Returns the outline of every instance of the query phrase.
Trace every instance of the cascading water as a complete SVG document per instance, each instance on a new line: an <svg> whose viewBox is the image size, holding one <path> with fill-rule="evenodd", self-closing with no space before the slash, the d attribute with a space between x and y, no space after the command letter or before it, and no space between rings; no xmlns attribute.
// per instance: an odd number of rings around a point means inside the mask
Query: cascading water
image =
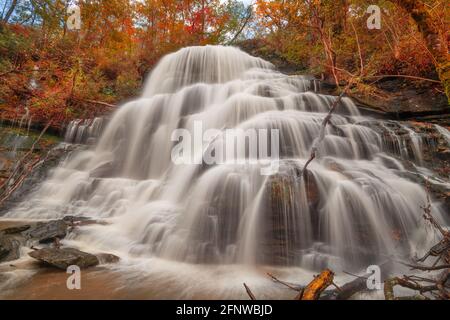
<svg viewBox="0 0 450 320"><path fill-rule="evenodd" d="M104 127L105 119L100 117L92 119L84 120L78 119L70 122L66 130L65 138L65 142L70 143L74 143L79 144L84 143L89 144L93 144L100 135Z"/></svg>
<svg viewBox="0 0 450 320"><path fill-rule="evenodd" d="M88 228L71 237L82 247L87 246L102 250L113 250L123 256L140 257L156 256L164 259L200 264L282 265L317 270L327 266L335 270L364 268L394 255L407 256L428 246L433 235L424 232L420 208L426 201L426 194L421 186L402 177L401 172L405 170L401 159L420 160L421 146L405 125L391 121L384 122L361 116L350 99L344 97L326 130L326 135L318 151L318 158L309 166L306 176L298 177L299 172L308 158L312 144L319 134L322 121L336 97L314 93L317 83L307 77L285 75L276 71L270 63L250 56L233 47L208 46L185 48L162 59L149 78L143 96L120 107L110 120L94 148L77 153L56 170L32 197L8 213L7 217L33 219L59 218L68 215L81 215L107 220L107 224ZM195 121L200 121L205 129L278 129L280 133L280 171L272 176L261 176L259 164L227 162L214 165L194 164L176 165L170 160L173 143L170 136L175 129L184 128L192 132ZM70 141L81 142L86 135L73 127L68 130L67 137ZM433 204L434 214L444 224L446 218L438 205ZM410 148L405 143L405 136L398 135L397 130L406 130ZM220 143L223 136L218 136L215 143Z"/></svg>

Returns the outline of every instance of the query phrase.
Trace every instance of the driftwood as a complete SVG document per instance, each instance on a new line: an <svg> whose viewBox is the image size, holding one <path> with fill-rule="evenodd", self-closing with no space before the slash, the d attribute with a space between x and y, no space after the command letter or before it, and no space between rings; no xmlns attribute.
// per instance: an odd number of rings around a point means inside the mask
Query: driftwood
<svg viewBox="0 0 450 320"><path fill-rule="evenodd" d="M440 232L444 239L445 239L450 242L450 232L445 230L444 229L441 225L437 222L432 213L431 207L430 192L429 193L430 188L429 181L426 181L425 188L426 186L427 194L427 205L422 207L424 214L423 213L423 218L431 224L434 228Z"/></svg>
<svg viewBox="0 0 450 320"><path fill-rule="evenodd" d="M350 298L355 294L364 291L368 289L367 284L369 273L367 273L367 276L363 275L357 275L344 271L343 272L347 274L355 277L355 279L346 283L341 286L339 290L334 290L330 292L326 292L326 295L322 298L329 300L346 300ZM388 276L388 274L392 267L392 263L389 259L379 265L381 272L381 281L384 281Z"/></svg>
<svg viewBox="0 0 450 320"><path fill-rule="evenodd" d="M323 291L333 283L334 274L330 269L325 269L321 274L315 277L300 293L296 298L296 300L318 300Z"/></svg>
<svg viewBox="0 0 450 320"><path fill-rule="evenodd" d="M292 284L286 282L277 278L272 274L271 273L267 273L267 274L272 280L285 286L293 290L298 291L300 291L304 288L296 286L295 286Z"/></svg>
<svg viewBox="0 0 450 320"><path fill-rule="evenodd" d="M251 300L256 300L256 299L255 295L254 295L249 287L248 287L246 283L243 283L244 287L245 287L246 291L249 296Z"/></svg>
<svg viewBox="0 0 450 320"><path fill-rule="evenodd" d="M355 294L359 292L363 291L367 289L367 280L368 278L364 276L360 276L348 273L349 274L355 277L355 279L341 286L337 286L334 282L329 283L336 288L332 290L326 290L322 291L318 299L331 300L347 300ZM266 274L275 282L281 284L286 287L299 293L297 295L295 298L297 300L302 297L306 287L304 287L284 281L279 279L271 273ZM391 262L385 262L379 267L387 266ZM386 277L386 273L382 273L382 280Z"/></svg>
<svg viewBox="0 0 450 320"><path fill-rule="evenodd" d="M431 271L438 270L446 269L450 269L450 264L441 265L437 266L431 266L415 265L404 263L402 263L402 264L411 268L411 270Z"/></svg>
<svg viewBox="0 0 450 320"><path fill-rule="evenodd" d="M417 300L430 299L422 294L424 293L436 291L439 292L434 294L435 296L445 300L450 299L450 294L447 289L448 287L446 283L450 276L450 269L445 269L436 280L424 279L422 277L422 281L431 282L433 283L429 285L420 284L417 278L407 276L399 277L395 277L385 281L384 289L384 293L386 300ZM419 295L396 297L394 294L394 287L397 285L417 291L419 291Z"/></svg>
<svg viewBox="0 0 450 320"><path fill-rule="evenodd" d="M421 289L425 292L425 289L407 281L407 280L397 277L389 279L385 282L384 287L384 291L385 299L388 300L422 300L426 299L424 296L420 295L404 297L395 297L393 290L396 285L401 285L401 286L416 290Z"/></svg>
<svg viewBox="0 0 450 320"><path fill-rule="evenodd" d="M353 296L355 294L362 291L367 289L367 278L363 277L358 277L352 281L349 282L340 287L340 290L337 291L335 297L331 299L340 300L346 300Z"/></svg>

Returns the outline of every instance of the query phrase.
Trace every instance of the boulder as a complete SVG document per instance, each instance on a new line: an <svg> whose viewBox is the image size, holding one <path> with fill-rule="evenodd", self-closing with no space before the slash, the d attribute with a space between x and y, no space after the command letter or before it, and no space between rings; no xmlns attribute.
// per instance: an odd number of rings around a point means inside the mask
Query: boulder
<svg viewBox="0 0 450 320"><path fill-rule="evenodd" d="M94 255L72 248L65 248L61 249L53 248L46 248L38 250L28 253L33 258L60 269L65 270L72 265L76 265L82 269L98 265L100 260Z"/></svg>
<svg viewBox="0 0 450 320"><path fill-rule="evenodd" d="M32 240L35 240L41 243L46 243L53 242L57 238L61 239L65 237L67 232L67 225L64 221L60 220L54 220L47 222L40 222L30 228L23 233L25 236Z"/></svg>
<svg viewBox="0 0 450 320"><path fill-rule="evenodd" d="M10 236L0 235L0 263L15 260L20 258L20 249L22 244L20 240L15 237Z"/></svg>

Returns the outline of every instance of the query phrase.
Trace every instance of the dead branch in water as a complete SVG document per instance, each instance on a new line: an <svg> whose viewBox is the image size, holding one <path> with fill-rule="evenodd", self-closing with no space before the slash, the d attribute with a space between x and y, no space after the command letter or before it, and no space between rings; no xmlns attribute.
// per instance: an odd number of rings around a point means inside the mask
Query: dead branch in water
<svg viewBox="0 0 450 320"><path fill-rule="evenodd" d="M437 266L431 266L415 265L404 263L400 263L411 268L411 270L431 271L446 269L450 269L450 264L441 265Z"/></svg>
<svg viewBox="0 0 450 320"><path fill-rule="evenodd" d="M319 136L313 143L313 145L311 151L310 157L305 164L299 176L303 176L306 171L309 164L316 158L316 154L319 146L322 141L324 140L326 127L330 122L333 113L340 102L346 93L350 88L353 84L353 80L351 80L343 90L336 100L335 100L330 109L327 115L322 122L321 127L319 134Z"/></svg>
<svg viewBox="0 0 450 320"><path fill-rule="evenodd" d="M394 287L398 285L411 289L415 290L419 290L421 293L426 292L431 290L429 288L425 288L421 286L398 277L389 279L385 282L384 287L384 295L386 300L423 300L428 299L421 295L413 296L395 297L394 292Z"/></svg>
<svg viewBox="0 0 450 320"><path fill-rule="evenodd" d="M30 163L25 163L26 160L31 156L40 140L51 125L52 121L51 119L43 129L38 137L34 142L30 149L16 164L15 168L9 177L5 182L0 185L0 190L4 190L0 195L0 205L2 205L22 184L29 175L34 169L41 161L41 157L37 157Z"/></svg>
<svg viewBox="0 0 450 320"><path fill-rule="evenodd" d="M436 279L431 279L415 276L411 276L395 277L385 281L384 288L385 300L403 300L430 299L423 293L427 293L438 299L442 299L446 300L450 299L450 287L447 283L450 278L450 233L439 224L432 214L432 209L429 191L430 186L428 181L426 181L427 201L426 205L422 207L424 213L423 218L431 224L431 226L441 234L443 238L435 245L421 258L417 261L424 262L430 256L439 257L432 266L411 264L400 262L402 264L409 267L413 270L430 271L443 270ZM419 295L398 297L394 295L394 286L401 286L419 292ZM442 258L446 264L440 265L436 265Z"/></svg>
<svg viewBox="0 0 450 320"><path fill-rule="evenodd" d="M325 269L321 274L315 277L296 298L296 300L318 300L323 291L329 286L333 283L334 274L330 269Z"/></svg>
<svg viewBox="0 0 450 320"><path fill-rule="evenodd" d="M256 298L249 287L245 284L247 283L243 283L243 284L245 288L247 293L251 300L256 300Z"/></svg>
<svg viewBox="0 0 450 320"><path fill-rule="evenodd" d="M446 289L450 287L446 284L450 276L450 269L447 268L440 274L436 280L426 279L422 279L412 276L395 277L385 281L384 289L384 293L386 300L419 300L430 299L422 294L424 293L430 293L439 298L446 300L450 298L450 292ZM409 296L396 297L394 294L394 287L398 285L415 291L419 291L419 295ZM433 283L430 285L423 285L418 282L422 282Z"/></svg>
<svg viewBox="0 0 450 320"><path fill-rule="evenodd" d="M291 289L297 291L299 291L303 288L299 287L295 287L292 285L284 281L280 280L273 275L274 274L268 273L267 274L272 280L285 286Z"/></svg>
<svg viewBox="0 0 450 320"><path fill-rule="evenodd" d="M447 231L437 222L432 213L431 203L430 196L430 185L428 179L425 184L425 186L427 194L427 205L422 207L424 214L423 213L423 218L431 224L435 229L439 231L444 238L445 239L449 241L450 241L450 233Z"/></svg>

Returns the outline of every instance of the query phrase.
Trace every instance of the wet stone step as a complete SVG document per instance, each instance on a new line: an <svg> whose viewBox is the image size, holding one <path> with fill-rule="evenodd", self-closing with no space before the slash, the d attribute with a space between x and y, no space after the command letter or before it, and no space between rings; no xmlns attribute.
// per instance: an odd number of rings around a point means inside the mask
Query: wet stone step
<svg viewBox="0 0 450 320"><path fill-rule="evenodd" d="M75 265L82 269L98 265L100 260L94 255L72 248L65 248L61 249L55 248L45 248L39 250L33 251L29 253L29 256L42 262L60 269L66 270L70 266Z"/></svg>

